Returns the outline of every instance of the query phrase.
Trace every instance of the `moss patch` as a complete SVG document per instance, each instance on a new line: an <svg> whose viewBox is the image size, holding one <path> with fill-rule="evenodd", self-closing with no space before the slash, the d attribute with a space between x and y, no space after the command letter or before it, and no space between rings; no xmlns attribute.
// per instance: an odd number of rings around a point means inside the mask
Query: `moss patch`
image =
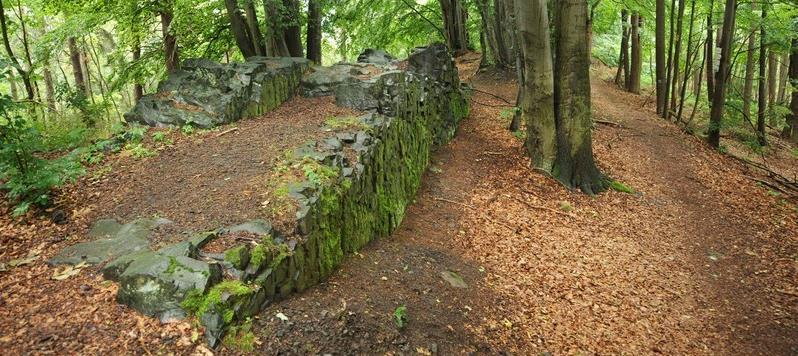
<svg viewBox="0 0 798 356"><path fill-rule="evenodd" d="M197 316L201 316L211 308L215 306L223 306L226 304L222 302L222 294L237 297L241 297L250 295L254 293L255 287L246 284L237 280L228 280L215 285L206 295L200 290L191 290L181 304L181 307L188 312ZM229 300L235 298L226 298Z"/></svg>
<svg viewBox="0 0 798 356"><path fill-rule="evenodd" d="M616 191L631 194L635 194L636 192L634 189L616 180L610 180L609 182L610 188Z"/></svg>

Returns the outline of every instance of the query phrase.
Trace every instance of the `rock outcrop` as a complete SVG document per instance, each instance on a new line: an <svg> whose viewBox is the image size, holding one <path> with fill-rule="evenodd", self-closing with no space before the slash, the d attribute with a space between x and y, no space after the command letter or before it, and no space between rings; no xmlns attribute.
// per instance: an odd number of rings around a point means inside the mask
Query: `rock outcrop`
<svg viewBox="0 0 798 356"><path fill-rule="evenodd" d="M253 57L242 63L221 64L204 59L191 59L184 61L181 69L169 75L167 79L159 84L157 93L144 96L124 118L129 122L135 122L152 126L178 126L189 125L206 128L264 114L278 106L294 94L303 74L308 67L308 60L300 58L277 58Z"/></svg>

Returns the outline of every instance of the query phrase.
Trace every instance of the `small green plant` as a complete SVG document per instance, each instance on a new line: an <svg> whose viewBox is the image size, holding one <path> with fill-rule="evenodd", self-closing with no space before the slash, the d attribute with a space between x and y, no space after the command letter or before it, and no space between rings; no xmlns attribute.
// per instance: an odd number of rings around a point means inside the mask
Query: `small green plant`
<svg viewBox="0 0 798 356"><path fill-rule="evenodd" d="M571 203L567 201L560 201L559 204L559 209L567 213L573 211L574 208L573 207Z"/></svg>
<svg viewBox="0 0 798 356"><path fill-rule="evenodd" d="M157 131L152 134L152 138L153 142L160 143L164 141L166 137L166 133L163 131Z"/></svg>
<svg viewBox="0 0 798 356"><path fill-rule="evenodd" d="M791 152L794 157L798 158L798 148L794 149Z"/></svg>
<svg viewBox="0 0 798 356"><path fill-rule="evenodd" d="M304 174L309 181L320 186L329 184L333 180L338 177L338 171L334 168L321 164L310 158L304 158L301 168Z"/></svg>
<svg viewBox="0 0 798 356"><path fill-rule="evenodd" d="M229 348L241 351L246 353L250 353L254 351L256 338L252 330L251 320L247 320L244 324L231 326L223 340L223 344Z"/></svg>
<svg viewBox="0 0 798 356"><path fill-rule="evenodd" d="M515 131L512 133L514 137L522 141L526 139L526 132L524 131Z"/></svg>
<svg viewBox="0 0 798 356"><path fill-rule="evenodd" d="M616 180L611 180L610 182L610 186L613 190L624 193L632 194L636 193L634 189Z"/></svg>
<svg viewBox="0 0 798 356"><path fill-rule="evenodd" d="M184 135L188 136L192 135L195 131L194 127L190 124L187 124L181 127L181 131Z"/></svg>
<svg viewBox="0 0 798 356"><path fill-rule="evenodd" d="M127 128L125 133L123 134L125 139L129 142L134 143L138 143L142 142L147 132L148 128L140 125L132 125Z"/></svg>
<svg viewBox="0 0 798 356"><path fill-rule="evenodd" d="M500 117L505 120L511 120L516 114L520 112L520 108L516 107L512 107L510 108L506 108L500 111Z"/></svg>
<svg viewBox="0 0 798 356"><path fill-rule="evenodd" d="M407 312L406 307L403 305L396 308L393 314L393 319L396 325L399 329L403 329L405 326L407 322Z"/></svg>
<svg viewBox="0 0 798 356"><path fill-rule="evenodd" d="M125 145L124 152L127 155L135 159L141 159L154 156L158 153L145 147L140 143L129 143Z"/></svg>
<svg viewBox="0 0 798 356"><path fill-rule="evenodd" d="M366 129L369 127L362 122L359 118L351 116L345 117L337 117L329 118L325 120L325 124L328 128L333 130L352 129Z"/></svg>

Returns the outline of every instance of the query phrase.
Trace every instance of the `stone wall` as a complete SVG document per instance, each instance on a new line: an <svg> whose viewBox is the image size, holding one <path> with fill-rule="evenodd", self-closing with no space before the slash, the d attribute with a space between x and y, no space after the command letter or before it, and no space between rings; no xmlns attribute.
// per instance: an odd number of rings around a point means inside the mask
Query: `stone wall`
<svg viewBox="0 0 798 356"><path fill-rule="evenodd" d="M301 58L276 58L254 57L242 63L221 64L205 59L191 59L184 61L181 69L169 75L167 79L159 84L157 93L144 96L131 111L125 114L125 120L152 126L178 126L189 125L205 128L216 126L246 118L259 116L275 108L295 94L303 73L308 69L308 61Z"/></svg>
<svg viewBox="0 0 798 356"><path fill-rule="evenodd" d="M374 78L356 83L348 81L333 89L339 104L374 111L357 119L355 125L359 130L338 133L312 144L298 148L294 154L296 160L311 159L337 173L333 181L321 184L306 181L293 184L288 193L300 202L297 217L297 240L285 241L269 235L258 245L235 257L246 256L248 261L242 265L241 282L216 285L209 292L187 299L184 305L199 315L211 346L219 339L227 324L240 322L253 315L271 301L305 289L330 275L341 262L345 254L356 251L375 238L389 236L401 223L406 208L413 199L434 148L452 138L459 121L468 115L468 95L461 87L453 61L444 46L431 46L411 55L407 71L388 71ZM348 148L357 152L357 163L348 162L344 153ZM217 296L228 296L223 301Z"/></svg>
<svg viewBox="0 0 798 356"><path fill-rule="evenodd" d="M305 174L306 179L284 182L285 198L298 206L295 218L296 231L275 231L268 221L256 220L210 232L195 234L185 241L153 250L146 238L169 220L140 219L124 224L111 220L99 220L89 234L96 239L71 246L50 260L50 264L73 264L81 262L103 265L104 277L119 282L117 301L163 321L183 318L189 314L197 316L204 327L208 344L216 346L231 326L244 322L272 301L306 289L329 276L348 253L355 252L374 239L389 236L399 225L420 184L433 150L453 137L458 124L469 112L467 93L461 86L453 60L443 45L418 49L407 61L405 70L398 70L398 61L379 66L342 64L318 69L306 76L302 86L306 95L335 95L337 104L370 112L360 117L348 118L343 128L331 130L327 137L294 149L291 159L306 166L315 175ZM138 113L153 112L141 117L144 122L158 116L157 124L186 123L186 111L175 107L176 100L198 100L202 95L181 93L182 84L204 81L214 88L225 86L238 88L230 94L225 114L211 117L208 110L188 113L202 115L204 122L191 115L191 123L203 126L248 115L276 106L299 85L299 76L305 65L302 60L258 60L229 67L199 61L187 63L185 72L177 73L162 85L162 98L150 97L141 105L156 105L153 109L136 108ZM243 232L259 237L254 243L248 242L231 248L220 254L201 252L204 245L222 235ZM272 78L269 80L232 78L245 67L251 78ZM234 81L227 84L216 82L214 78L227 78ZM280 70L264 70L263 66L271 66Z"/></svg>

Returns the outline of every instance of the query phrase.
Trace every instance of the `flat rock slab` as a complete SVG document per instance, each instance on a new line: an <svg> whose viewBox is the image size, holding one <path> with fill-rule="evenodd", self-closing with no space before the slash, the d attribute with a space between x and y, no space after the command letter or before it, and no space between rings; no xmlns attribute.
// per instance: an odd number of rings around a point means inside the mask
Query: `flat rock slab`
<svg viewBox="0 0 798 356"><path fill-rule="evenodd" d="M88 235L96 240L76 244L66 248L47 262L52 265L69 264L73 265L83 262L90 264L98 264L118 257L149 250L149 234L158 226L170 223L167 219L158 219L144 218L135 220L126 224L121 224L111 218L98 221L90 231Z"/></svg>

